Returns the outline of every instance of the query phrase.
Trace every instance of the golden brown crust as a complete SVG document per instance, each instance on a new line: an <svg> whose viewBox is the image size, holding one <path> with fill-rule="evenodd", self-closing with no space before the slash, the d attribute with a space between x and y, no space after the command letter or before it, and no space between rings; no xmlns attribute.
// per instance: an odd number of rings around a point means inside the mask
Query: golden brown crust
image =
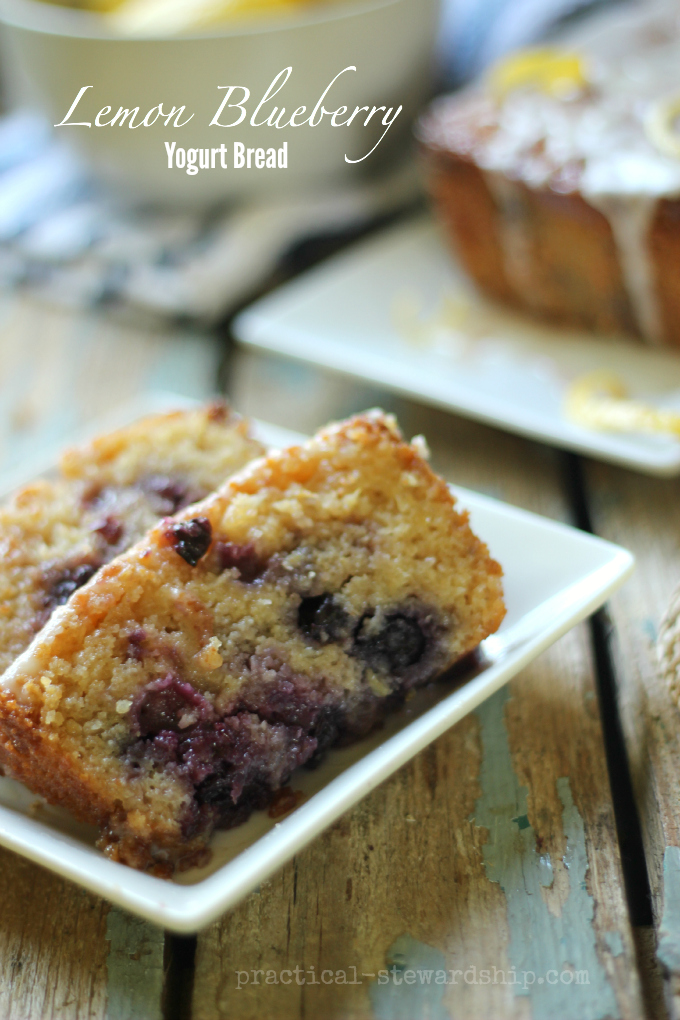
<svg viewBox="0 0 680 1020"><path fill-rule="evenodd" d="M548 321L591 329L604 333L619 332L639 336L640 330L632 311L620 267L612 231L606 217L577 194L558 194L548 189L533 189L519 181L508 181L506 186L512 189L515 214L521 218L523 260L513 260L513 274L507 272L508 261L502 239L502 213L490 189L484 172L467 158L433 148L429 151L430 169L429 187L451 244L464 267L479 287L500 301L521 308ZM680 319L671 320L667 311L668 297L660 294L669 343L680 344ZM662 277L667 259L656 266ZM652 239L657 235L656 223L652 229Z"/></svg>
<svg viewBox="0 0 680 1020"><path fill-rule="evenodd" d="M505 263L499 231L498 211L480 169L466 159L458 159L436 149L430 152L428 182L432 197L437 207L448 237L466 271L490 295L503 302L516 305L520 304L505 271Z"/></svg>
<svg viewBox="0 0 680 1020"><path fill-rule="evenodd" d="M13 778L23 783L50 803L64 806L77 820L96 826L106 824L107 810L101 798L83 774L74 774L70 760L46 739L51 736L40 727L39 713L27 711L25 706L3 692L0 696L0 756L4 770Z"/></svg>
<svg viewBox="0 0 680 1020"><path fill-rule="evenodd" d="M210 491L232 471L235 458L239 466L264 452L262 445L250 436L249 423L234 413L225 401L215 400L195 408L149 415L117 430L97 436L88 443L65 450L60 459L60 472L68 480L92 481L98 484L130 485L138 478L142 470L150 474L176 473L185 475L206 491ZM247 449L249 456L240 457L240 448Z"/></svg>
<svg viewBox="0 0 680 1020"><path fill-rule="evenodd" d="M680 263L680 199L664 199L659 204L658 210L650 231L649 240L650 253L655 272L658 301L662 323L663 333L670 345L680 349L680 286L678 282L678 267Z"/></svg>
<svg viewBox="0 0 680 1020"><path fill-rule="evenodd" d="M170 877L176 868L183 871L190 867L206 864L211 856L202 839L186 840L179 832L175 841L168 839L167 832L159 833L164 845L155 846L125 831L125 814L119 802L111 801L107 791L92 780L87 771L74 766L72 757L62 752L54 732L47 731L40 724L39 716L30 713L12 697L0 692L0 761L5 774L22 783L49 803L67 809L78 821L97 827L101 833L96 845L111 859L165 878Z"/></svg>

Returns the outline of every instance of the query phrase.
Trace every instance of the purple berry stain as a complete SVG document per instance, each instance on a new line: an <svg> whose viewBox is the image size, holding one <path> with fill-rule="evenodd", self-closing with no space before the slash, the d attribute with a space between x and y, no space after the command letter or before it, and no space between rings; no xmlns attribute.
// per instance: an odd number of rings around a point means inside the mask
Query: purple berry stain
<svg viewBox="0 0 680 1020"><path fill-rule="evenodd" d="M215 544L215 549L217 560L220 570L224 570L236 568L239 572L239 579L245 583L249 583L256 579L263 571L263 565L258 558L254 543L240 544L218 540Z"/></svg>
<svg viewBox="0 0 680 1020"><path fill-rule="evenodd" d="M78 563L65 564L60 568L51 568L46 571L45 580L45 594L43 599L45 607L49 609L65 604L73 593L89 581L99 568L100 564L96 562L87 561Z"/></svg>
<svg viewBox="0 0 680 1020"><path fill-rule="evenodd" d="M151 503L153 510L160 516L177 513L181 509L202 498L205 493L190 485L181 479L162 475L151 475L141 480L140 486Z"/></svg>
<svg viewBox="0 0 680 1020"><path fill-rule="evenodd" d="M147 635L143 628L138 628L130 633L127 639L126 660L133 660L141 663L144 658Z"/></svg>
<svg viewBox="0 0 680 1020"><path fill-rule="evenodd" d="M124 529L122 523L113 515L108 515L93 524L92 531L102 537L107 544L114 545L119 542L123 535Z"/></svg>
<svg viewBox="0 0 680 1020"><path fill-rule="evenodd" d="M147 685L142 696L131 710L130 719L134 729L143 737L154 737L164 732L181 732L201 722L205 723L213 720L214 712L210 703L189 684L183 682L171 674Z"/></svg>

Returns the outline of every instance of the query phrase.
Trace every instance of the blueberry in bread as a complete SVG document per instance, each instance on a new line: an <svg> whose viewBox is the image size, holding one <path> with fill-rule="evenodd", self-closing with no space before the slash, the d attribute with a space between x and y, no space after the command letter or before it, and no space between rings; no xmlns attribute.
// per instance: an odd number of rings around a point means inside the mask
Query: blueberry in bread
<svg viewBox="0 0 680 1020"><path fill-rule="evenodd" d="M4 674L0 687L1 755L4 764L34 790L102 828L100 845L111 858L164 875L203 861L213 828L234 826L265 805L299 765L314 765L332 744L365 734L414 687L427 683L471 651L500 625L504 611L500 568L470 528L444 481L430 470L417 444L404 443L393 420L378 411L324 428L309 442L255 461L202 502L158 523L138 544L107 565L54 614L28 650Z"/></svg>

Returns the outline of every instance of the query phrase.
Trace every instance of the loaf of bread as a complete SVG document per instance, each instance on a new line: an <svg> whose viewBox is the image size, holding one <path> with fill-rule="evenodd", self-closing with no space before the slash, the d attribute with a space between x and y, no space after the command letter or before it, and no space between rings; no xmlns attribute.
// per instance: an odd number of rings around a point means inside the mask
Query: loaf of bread
<svg viewBox="0 0 680 1020"><path fill-rule="evenodd" d="M675 2L616 5L594 17L551 48L525 51L505 59L481 81L459 93L437 100L420 122L418 132L427 157L431 190L443 224L462 264L479 286L494 298L550 320L604 332L636 334L651 343L680 347L680 14Z"/></svg>

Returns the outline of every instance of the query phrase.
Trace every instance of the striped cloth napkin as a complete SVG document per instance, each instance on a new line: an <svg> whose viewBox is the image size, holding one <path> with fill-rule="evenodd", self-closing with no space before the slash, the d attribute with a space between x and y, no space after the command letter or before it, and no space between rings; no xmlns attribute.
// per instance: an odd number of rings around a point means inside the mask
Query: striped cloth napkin
<svg viewBox="0 0 680 1020"><path fill-rule="evenodd" d="M72 150L52 135L45 121L36 113L20 111L0 119L0 286L25 287L44 299L63 305L88 308L105 303L125 305L157 316L187 318L207 323L215 322L252 293L271 275L286 252L308 237L354 231L417 201L421 187L413 159L377 181L300 197L262 200L205 214L153 208L125 208L94 181Z"/></svg>

